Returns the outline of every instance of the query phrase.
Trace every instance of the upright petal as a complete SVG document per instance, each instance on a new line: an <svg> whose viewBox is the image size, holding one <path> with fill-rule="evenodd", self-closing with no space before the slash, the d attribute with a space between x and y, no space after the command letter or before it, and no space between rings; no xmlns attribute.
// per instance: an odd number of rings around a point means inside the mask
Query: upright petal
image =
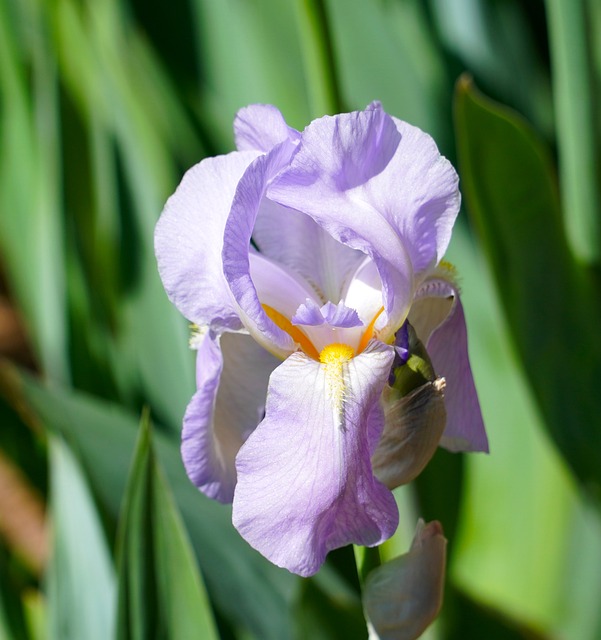
<svg viewBox="0 0 601 640"><path fill-rule="evenodd" d="M421 277L442 258L450 239L451 230L460 206L457 175L452 166L439 152L432 138L417 128L389 116L376 106L365 111L318 119L305 128L299 149L289 168L270 188L269 197L283 204L306 212L319 222L328 219L342 225L347 224L368 239L371 235L366 227L376 225L375 231L380 235L386 227L403 244L410 256L414 272Z"/></svg>
<svg viewBox="0 0 601 640"><path fill-rule="evenodd" d="M225 229L222 256L224 274L238 306L238 310L245 325L254 337L264 346L274 353L284 357L296 349L295 343L288 333L279 328L267 315L258 294L251 270L250 243L255 220L269 182L288 162L294 150L290 143L285 142L275 146L269 154L258 157L248 168L239 182ZM256 276L270 277L268 260L260 256L254 265ZM301 302L313 295L308 288L294 306L293 313ZM288 276L295 281L297 290L302 289L302 278L296 278L288 271ZM286 276L286 269L280 269L282 276Z"/></svg>
<svg viewBox="0 0 601 640"><path fill-rule="evenodd" d="M233 523L248 542L274 563L303 576L312 575L318 570L329 550L351 543L373 546L388 538L396 530L398 515L394 497L372 474L370 458L383 425L380 397L394 354L389 346L373 341L361 355L329 368L298 352L292 355L273 372L270 381L265 419L251 435L237 456L238 482L234 496Z"/></svg>
<svg viewBox="0 0 601 640"><path fill-rule="evenodd" d="M223 502L232 502L236 481L235 458L241 446L263 417L269 376L280 361L264 350L249 335L226 333L219 338L213 335L206 335L199 347L197 358L197 390L188 407L184 419L182 438L182 455L188 475L193 483L208 496Z"/></svg>
<svg viewBox="0 0 601 640"><path fill-rule="evenodd" d="M385 169L365 185L362 197L385 216L403 239L403 243L408 249L418 282L442 259L450 241L452 229L460 207L461 199L458 187L458 176L450 162L441 155L433 139L418 128L392 117L401 138L395 153Z"/></svg>
<svg viewBox="0 0 601 640"><path fill-rule="evenodd" d="M222 270L221 250L223 245L224 229L238 182L248 166L258 154L251 152L235 152L228 155L205 159L186 173L176 191L168 200L155 229L155 248L159 271L165 288L171 300L185 317L201 326L210 326L216 329L240 329L242 325Z"/></svg>
<svg viewBox="0 0 601 640"><path fill-rule="evenodd" d="M287 125L281 113L276 107L266 104L253 104L239 110L234 121L234 130L237 148L241 150L255 150L267 153L276 145L286 140L297 143L300 137L300 133Z"/></svg>
<svg viewBox="0 0 601 640"><path fill-rule="evenodd" d="M366 256L360 251L354 250L335 239L308 215L283 206L265 198L262 203L258 213L253 232L253 240L261 252L268 257L294 270L306 279L314 288L323 302L327 300L338 302L341 298L341 293L351 274Z"/></svg>
<svg viewBox="0 0 601 640"><path fill-rule="evenodd" d="M451 451L481 451L488 452L488 442L468 356L467 331L463 309L456 287L450 282L441 278L432 278L424 282L417 292L415 301L410 312L409 319L419 337L426 346L436 373L446 379L445 402L447 414L447 423L440 444Z"/></svg>
<svg viewBox="0 0 601 640"><path fill-rule="evenodd" d="M379 108L371 108L365 111L318 119L305 128L298 150L287 169L278 176L268 190L268 197L281 204L308 214L337 240L372 257L378 269L382 284L386 310L392 330L397 329L404 319L413 293L413 249L403 235L394 214L397 209L412 215L412 202L399 202L391 198L387 207L381 207L382 200L373 198L367 186L380 175L390 174L388 166L398 152L398 147L403 141L393 120ZM403 182L404 176L395 172L390 179ZM418 194L425 198L426 189L421 184Z"/></svg>

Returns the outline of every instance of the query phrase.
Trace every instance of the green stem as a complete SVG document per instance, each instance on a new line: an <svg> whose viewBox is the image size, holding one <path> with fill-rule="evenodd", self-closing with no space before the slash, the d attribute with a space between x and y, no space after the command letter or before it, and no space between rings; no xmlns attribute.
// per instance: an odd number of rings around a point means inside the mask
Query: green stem
<svg viewBox="0 0 601 640"><path fill-rule="evenodd" d="M302 53L303 57L311 110L314 117L319 117L325 114L334 114L341 111L341 101L329 24L324 0L297 0L296 3L300 33Z"/></svg>
<svg viewBox="0 0 601 640"><path fill-rule="evenodd" d="M354 545L355 560L357 567L357 571L362 588L368 575L373 569L375 569L381 565L381 560L379 547L365 547Z"/></svg>
<svg viewBox="0 0 601 640"><path fill-rule="evenodd" d="M601 263L601 195L597 161L600 157L597 132L595 90L587 15L586 0L546 0L553 74L563 211L568 237L575 255L587 263Z"/></svg>

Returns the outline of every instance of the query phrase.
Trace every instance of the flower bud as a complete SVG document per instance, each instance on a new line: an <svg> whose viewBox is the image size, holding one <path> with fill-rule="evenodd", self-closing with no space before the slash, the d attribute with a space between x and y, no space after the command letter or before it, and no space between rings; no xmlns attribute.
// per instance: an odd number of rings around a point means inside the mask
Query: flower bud
<svg viewBox="0 0 601 640"><path fill-rule="evenodd" d="M446 541L439 521L433 521L427 524L420 520L409 552L390 561L372 571L366 579L363 595L363 607L368 624L369 640L413 640L419 637L438 614L442 605L446 558Z"/></svg>

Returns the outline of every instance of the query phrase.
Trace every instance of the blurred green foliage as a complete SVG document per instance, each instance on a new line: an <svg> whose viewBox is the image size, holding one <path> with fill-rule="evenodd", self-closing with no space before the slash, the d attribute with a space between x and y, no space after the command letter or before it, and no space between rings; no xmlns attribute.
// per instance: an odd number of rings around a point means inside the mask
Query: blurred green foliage
<svg viewBox="0 0 601 640"><path fill-rule="evenodd" d="M229 509L207 500L188 482L179 457L179 429L184 409L194 389L194 370L185 323L167 300L155 269L152 234L155 222L184 170L202 157L233 148L231 125L236 109L255 101L277 104L291 125L302 129L313 117L381 100L387 111L432 133L444 154L457 161L469 214L461 218L449 254L461 274L474 372L491 443L491 455L461 457L440 451L415 485L397 492L403 518L398 533L382 550L384 558L405 552L418 515L441 520L449 539L450 563L446 603L440 620L424 637L442 640L541 638L592 640L601 637L601 522L599 516L601 409L594 385L600 374L599 184L601 44L601 11L596 0L305 0L133 0L0 0L0 279L26 330L29 345L10 357L35 372L26 373L5 362L0 369L0 447L23 473L27 489L46 501L53 528L51 561L42 577L7 540L0 543L0 637L17 640L114 637L157 637L178 638L190 624L206 624L202 637L236 639L365 637L356 582L344 574L342 556L335 553L315 579L301 580L270 565L244 543L232 527ZM465 70L500 107L464 80L458 85L453 124L453 97L456 80ZM156 429L137 434L142 407L148 407ZM165 580L178 589L167 599Z"/></svg>

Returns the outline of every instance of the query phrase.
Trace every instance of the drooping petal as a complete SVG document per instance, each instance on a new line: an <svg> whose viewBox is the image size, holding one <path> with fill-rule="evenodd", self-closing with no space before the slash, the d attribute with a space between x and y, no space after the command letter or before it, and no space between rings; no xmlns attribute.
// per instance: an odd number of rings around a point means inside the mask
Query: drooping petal
<svg viewBox="0 0 601 640"><path fill-rule="evenodd" d="M381 174L389 174L388 167L403 141L393 120L379 108L371 108L366 111L319 119L310 124L305 130L298 150L287 169L281 173L269 188L268 198L308 214L337 240L372 257L381 278L386 310L391 330L396 330L404 319L413 294L413 249L402 234L394 212L400 209L406 217L412 214L412 202L399 202L392 198L385 208L379 208L382 202L371 197L367 186ZM426 198L425 190L412 185L418 196ZM395 173L391 180L403 181L403 175Z"/></svg>
<svg viewBox="0 0 601 640"><path fill-rule="evenodd" d="M276 145L286 140L296 143L300 137L300 133L287 125L282 114L275 106L267 104L253 104L238 110L234 123L234 129L236 145L239 150L254 150L267 153Z"/></svg>
<svg viewBox="0 0 601 640"><path fill-rule="evenodd" d="M245 440L263 418L269 375L280 362L256 343L250 336L239 333L225 333L220 338L207 333L199 347L197 357L197 391L188 406L184 419L182 438L182 455L187 473L193 483L208 496L223 502L232 502L236 480L235 457Z"/></svg>
<svg viewBox="0 0 601 640"><path fill-rule="evenodd" d="M251 274L250 243L255 220L269 182L289 161L294 149L293 145L285 141L273 148L271 152L255 159L245 172L238 184L235 196L225 228L222 256L224 274L238 306L238 311L242 320L255 339L272 352L284 357L296 349L295 341L271 320L263 307ZM295 309L307 297L312 295L308 290L296 304ZM270 266L263 259L262 266Z"/></svg>
<svg viewBox="0 0 601 640"><path fill-rule="evenodd" d="M445 402L447 414L447 424L441 440L441 445L452 451L481 451L488 452L488 443L468 355L467 330L463 309L456 287L450 282L441 278L433 278L425 281L416 294L416 299L411 309L409 318L418 336L426 346L435 371L446 379Z"/></svg>
<svg viewBox="0 0 601 640"><path fill-rule="evenodd" d="M155 249L160 274L165 288L171 300L185 317L198 325L239 330L242 326L221 267L221 254L225 225L239 179L257 154L252 152L235 152L228 155L205 159L186 173L176 191L167 202L155 229Z"/></svg>
<svg viewBox="0 0 601 640"><path fill-rule="evenodd" d="M350 274L365 257L362 252L354 250L335 239L307 215L280 205L266 198L261 204L253 232L253 240L261 252L268 257L294 270L306 279L318 293L322 301L340 299L342 290Z"/></svg>
<svg viewBox="0 0 601 640"><path fill-rule="evenodd" d="M369 640L416 640L436 617L442 605L446 559L446 540L439 522L433 521L427 524L420 520L409 552L390 561L374 570L368 575L363 592L363 605L368 622Z"/></svg>
<svg viewBox="0 0 601 640"><path fill-rule="evenodd" d="M397 525L398 513L392 493L373 477L370 458L382 428L382 411L379 400L394 354L389 346L373 341L363 353L343 363L320 364L299 352L292 355L274 371L270 381L265 419L247 440L237 456L238 482L234 496L233 523L248 542L274 563L306 577L316 572L330 550L352 542L368 546L379 544L393 533Z"/></svg>

